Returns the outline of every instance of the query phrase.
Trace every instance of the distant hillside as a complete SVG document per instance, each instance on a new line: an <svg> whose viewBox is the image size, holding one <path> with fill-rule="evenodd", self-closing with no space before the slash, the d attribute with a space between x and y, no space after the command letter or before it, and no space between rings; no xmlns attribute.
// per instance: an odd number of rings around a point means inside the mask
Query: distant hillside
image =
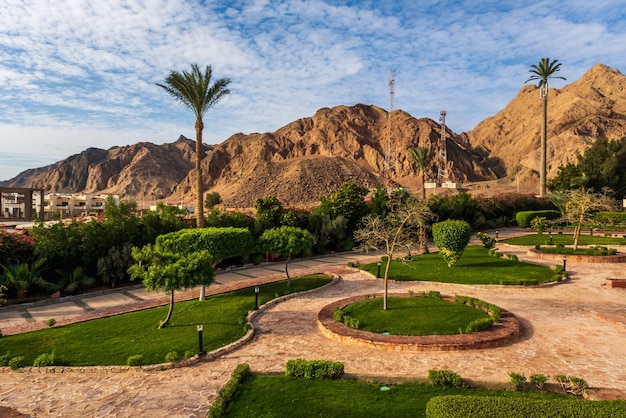
<svg viewBox="0 0 626 418"><path fill-rule="evenodd" d="M256 197L274 195L287 205L307 205L333 193L343 182L352 181L371 188L377 184L400 185L413 189L421 188L408 152L411 147L434 146L440 152L441 125L428 118L417 119L401 110L392 111L391 118L384 109L370 105L359 104L319 109L314 116L297 120L271 133L235 134L219 145L207 148L203 163L207 191L218 191L227 207L250 207ZM1 186L44 188L48 192L114 193L126 198L151 200L169 197L172 201L192 203L195 187L194 142L181 136L175 143L158 145L146 142L106 150L91 148L49 166L25 171ZM534 186L538 174L541 119L541 103L536 86L522 86L516 97L499 113L481 122L471 131L459 135L446 129L447 160L445 166L451 181L489 185L497 178L500 185L517 180ZM600 136L615 139L626 136L626 77L616 70L598 63L578 80L560 89L549 89L548 173L550 178L560 165L571 162ZM437 157L427 171L427 179L435 179L444 161Z"/></svg>

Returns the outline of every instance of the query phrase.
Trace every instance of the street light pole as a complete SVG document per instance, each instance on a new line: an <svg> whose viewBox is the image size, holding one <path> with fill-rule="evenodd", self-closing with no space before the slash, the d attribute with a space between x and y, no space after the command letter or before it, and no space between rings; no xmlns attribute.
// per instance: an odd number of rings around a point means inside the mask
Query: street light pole
<svg viewBox="0 0 626 418"><path fill-rule="evenodd" d="M206 354L206 353L203 349L203 323L197 323L198 338L199 346L197 354L199 356Z"/></svg>
<svg viewBox="0 0 626 418"><path fill-rule="evenodd" d="M258 302L259 292L260 290L258 286L255 286L254 290L255 294L255 305L254 310L258 310L259 308Z"/></svg>

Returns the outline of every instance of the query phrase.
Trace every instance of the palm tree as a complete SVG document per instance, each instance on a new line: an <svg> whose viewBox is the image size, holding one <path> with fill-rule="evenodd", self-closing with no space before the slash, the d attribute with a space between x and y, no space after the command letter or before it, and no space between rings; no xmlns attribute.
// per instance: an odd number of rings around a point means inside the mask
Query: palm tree
<svg viewBox="0 0 626 418"><path fill-rule="evenodd" d="M204 227L203 204L203 198L204 186L202 178L201 162L203 155L202 134L204 126L203 121L203 116L208 109L212 107L222 98L231 92L227 87L231 80L227 78L218 79L212 85L212 68L208 64L203 74L197 64L192 64L191 72L183 71L184 72L171 71L165 80L164 84L156 84L193 111L196 117L195 127L196 135L196 156L197 190L195 210L196 210L196 224L198 228Z"/></svg>
<svg viewBox="0 0 626 418"><path fill-rule="evenodd" d="M533 74L524 84L530 81L539 80L537 87L540 89L540 97L543 102L543 126L541 139L540 162L540 189L539 196L544 197L546 193L546 181L547 173L546 165L547 143L547 113L548 91L548 78L557 78L567 80L563 77L553 75L560 70L561 63L556 60L550 61L550 58L542 58L538 64L532 65L529 71Z"/></svg>
<svg viewBox="0 0 626 418"><path fill-rule="evenodd" d="M9 290L16 290L17 300L21 301L25 300L26 291L33 285L46 289L47 289L52 285L41 277L41 272L46 260L42 258L38 259L30 265L28 263L4 265L0 265L3 271L4 280L2 285Z"/></svg>
<svg viewBox="0 0 626 418"><path fill-rule="evenodd" d="M410 154L414 162L419 169L422 186L422 201L424 204L426 200L425 173L426 169L434 157L436 152L434 147L430 146L431 147L416 147L410 149ZM425 225L420 225L419 229L420 241L420 248L422 253L427 253L429 252L427 244L426 230Z"/></svg>

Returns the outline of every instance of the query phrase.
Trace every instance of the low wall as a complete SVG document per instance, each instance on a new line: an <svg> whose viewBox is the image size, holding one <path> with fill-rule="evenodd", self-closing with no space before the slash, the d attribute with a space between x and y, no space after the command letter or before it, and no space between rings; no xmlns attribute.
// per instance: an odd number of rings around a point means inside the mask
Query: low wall
<svg viewBox="0 0 626 418"><path fill-rule="evenodd" d="M622 253L620 253L613 255L600 256L582 255L572 255L566 254L566 262L592 263L621 263L626 262L626 254ZM563 262L563 254L545 253L535 249L527 250L527 255L543 260L551 260L559 262Z"/></svg>

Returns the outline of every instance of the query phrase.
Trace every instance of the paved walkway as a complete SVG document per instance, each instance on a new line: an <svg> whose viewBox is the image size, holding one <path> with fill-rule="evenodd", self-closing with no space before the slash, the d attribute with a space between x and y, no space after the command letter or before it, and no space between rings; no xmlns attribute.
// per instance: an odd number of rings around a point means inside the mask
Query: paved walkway
<svg viewBox="0 0 626 418"><path fill-rule="evenodd" d="M339 283L276 305L259 315L254 322L257 331L252 341L240 348L215 360L187 367L158 372L133 372L95 375L75 373L68 374L0 373L0 405L35 417L137 417L204 417L217 393L237 364L247 362L254 372L283 372L286 360L299 357L313 359L320 358L345 362L346 373L372 377L385 383L398 379L426 378L429 369L450 369L475 382L491 384L508 382L508 372L574 375L586 379L593 388L612 388L614 395L626 398L626 289L609 289L603 284L606 277L626 278L622 265L568 263L571 281L561 285L537 288L478 286L417 282L390 284L390 292L438 290L445 294L462 294L482 298L512 312L524 323L524 333L518 341L502 348L457 352L395 353L369 348L347 346L323 337L317 328L316 319L319 309L332 301L359 294L382 292L381 282L361 273L348 271L345 267L348 261L366 256L354 254L300 261L293 273L327 270L342 272L343 280ZM246 274L240 284L254 280L270 280L261 274L263 268L270 277L278 277L281 264L219 274L215 288L226 285L228 274ZM525 250L499 245L503 251L517 254L520 259L528 260ZM98 309L88 295L80 299L92 308ZM128 302L141 302L121 292ZM48 314L34 308L41 318L49 318ZM500 230L500 238L508 231Z"/></svg>

